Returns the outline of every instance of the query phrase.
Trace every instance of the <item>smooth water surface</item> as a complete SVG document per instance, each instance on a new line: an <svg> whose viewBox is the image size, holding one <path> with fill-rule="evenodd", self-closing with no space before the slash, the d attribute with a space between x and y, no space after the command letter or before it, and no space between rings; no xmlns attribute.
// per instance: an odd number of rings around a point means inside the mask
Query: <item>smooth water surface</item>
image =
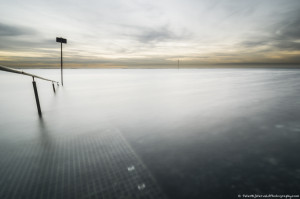
<svg viewBox="0 0 300 199"><path fill-rule="evenodd" d="M298 153L300 149L300 69L235 69L155 70L151 69L137 70L132 69L126 70L69 69L64 71L64 87L58 87L54 95L51 83L37 80L37 84L43 116L38 118L32 86L32 78L4 72L0 72L0 133L0 145L2 149L2 157L9 156L10 151L35 141L48 148L60 139L66 139L91 133L97 133L100 129L111 128L118 129L151 173L158 184L169 198L237 198L238 194L299 194L300 162ZM26 70L29 72L49 78L59 80L59 70Z"/></svg>

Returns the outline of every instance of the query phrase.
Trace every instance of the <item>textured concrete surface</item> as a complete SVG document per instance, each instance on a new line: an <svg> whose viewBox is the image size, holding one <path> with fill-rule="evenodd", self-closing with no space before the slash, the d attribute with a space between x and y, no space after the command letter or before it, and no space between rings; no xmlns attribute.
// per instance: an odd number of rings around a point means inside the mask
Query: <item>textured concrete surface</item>
<svg viewBox="0 0 300 199"><path fill-rule="evenodd" d="M47 135L44 134L43 142L32 142L12 147L8 145L1 147L0 158L1 162L0 173L0 198L4 199L25 198L31 199L38 198L48 199L53 198L60 198L64 199L69 198L128 198L166 198L149 172L125 140L117 129L107 129L100 132L94 132L88 133L84 136L69 137L65 136L58 137L53 140L47 139Z"/></svg>

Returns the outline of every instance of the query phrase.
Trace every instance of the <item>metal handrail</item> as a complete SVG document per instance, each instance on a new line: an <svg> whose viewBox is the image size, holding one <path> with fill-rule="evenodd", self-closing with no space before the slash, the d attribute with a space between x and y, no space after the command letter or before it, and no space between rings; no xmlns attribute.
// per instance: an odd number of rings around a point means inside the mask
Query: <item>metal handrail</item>
<svg viewBox="0 0 300 199"><path fill-rule="evenodd" d="M34 78L38 78L43 80L52 82L52 83L54 82L58 84L59 84L59 82L45 78L29 73L22 71L11 68L6 66L0 65L0 70L7 71L5 72L9 72L25 75L30 76Z"/></svg>
<svg viewBox="0 0 300 199"><path fill-rule="evenodd" d="M52 82L52 85L54 93L56 92L55 90L54 81L59 87L59 82L45 78L29 73L27 73L23 71L17 70L6 66L0 65L0 70L8 72L10 72L24 75L31 76L33 79L33 83L32 81L35 96L37 107L38 113L41 117L42 115L42 111L41 111L39 99L38 94L36 83L34 78L42 79L43 80Z"/></svg>

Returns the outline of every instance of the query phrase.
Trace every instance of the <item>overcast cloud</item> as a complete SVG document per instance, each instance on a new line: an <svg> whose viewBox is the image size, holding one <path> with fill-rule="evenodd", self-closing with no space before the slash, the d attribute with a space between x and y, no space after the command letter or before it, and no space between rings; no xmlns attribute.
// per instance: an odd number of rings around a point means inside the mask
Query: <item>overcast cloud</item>
<svg viewBox="0 0 300 199"><path fill-rule="evenodd" d="M108 67L171 66L176 65L178 58L185 64L194 66L209 64L232 63L299 63L300 41L300 0L253 0L249 1L231 0L218 1L214 0L162 0L158 1L136 0L89 0L85 1L63 0L29 0L25 1L17 0L4 1L0 0L0 63L11 65L28 65L59 66L59 44L55 42L55 37L60 36L68 38L68 44L64 46L66 66L73 67Z"/></svg>

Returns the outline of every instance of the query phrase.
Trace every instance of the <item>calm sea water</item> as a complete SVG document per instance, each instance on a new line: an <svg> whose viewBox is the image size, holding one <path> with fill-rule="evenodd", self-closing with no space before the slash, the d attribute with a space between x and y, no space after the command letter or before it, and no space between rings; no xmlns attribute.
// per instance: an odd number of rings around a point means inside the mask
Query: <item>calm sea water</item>
<svg viewBox="0 0 300 199"><path fill-rule="evenodd" d="M0 144L2 148L12 147L42 139L44 144L55 142L55 137L63 136L70 137L96 131L104 126L111 126L119 130L130 145L152 174L159 185L169 198L237 198L239 194L299 194L300 166L299 152L300 148L300 69L239 69L149 70L122 70L70 69L64 71L64 87L58 87L55 95L51 83L36 79L43 113L43 126L39 121L30 77L0 71ZM52 79L60 80L60 70L26 70L26 71ZM46 128L47 136L41 134Z"/></svg>

